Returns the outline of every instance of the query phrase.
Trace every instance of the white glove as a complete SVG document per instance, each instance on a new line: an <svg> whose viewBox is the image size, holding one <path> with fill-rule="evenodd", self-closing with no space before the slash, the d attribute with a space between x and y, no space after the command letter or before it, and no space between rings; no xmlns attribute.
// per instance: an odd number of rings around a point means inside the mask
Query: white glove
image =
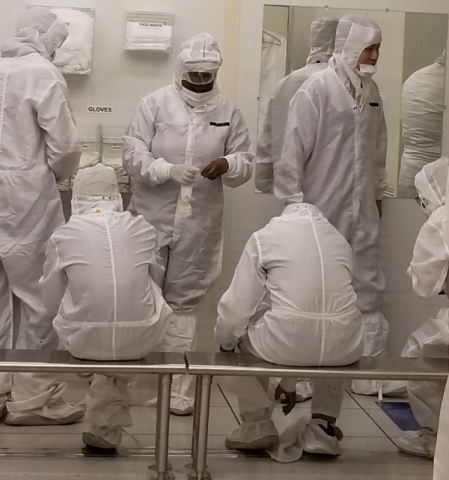
<svg viewBox="0 0 449 480"><path fill-rule="evenodd" d="M191 166L185 165L173 165L170 170L169 177L172 180L180 184L185 185L189 185L193 183L197 174L200 172L199 168Z"/></svg>

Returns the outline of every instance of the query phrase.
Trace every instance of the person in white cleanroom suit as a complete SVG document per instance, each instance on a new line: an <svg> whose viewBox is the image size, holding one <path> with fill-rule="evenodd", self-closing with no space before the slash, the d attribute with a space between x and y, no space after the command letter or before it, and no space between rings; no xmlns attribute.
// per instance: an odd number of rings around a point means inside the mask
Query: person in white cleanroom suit
<svg viewBox="0 0 449 480"><path fill-rule="evenodd" d="M275 218L265 227L251 236L245 247L230 286L218 304L218 317L215 332L222 351L231 351L236 348L272 363L295 366L333 366L350 364L362 356L364 331L360 313L356 306L356 296L351 282L352 264L351 250L347 242L313 204L298 203L287 206L280 217ZM335 425L343 402L344 384L342 380L316 379L312 404L312 416L300 438L295 440L296 450L287 449L282 455L283 443L288 441L281 436L279 449L273 455L282 461L298 460L303 452L337 455L341 452L338 441L342 433ZM227 448L246 449L270 449L279 443L279 437L271 418L273 404L262 386L263 380L245 378L238 386L239 407L242 424L228 435L226 442ZM276 394L284 393L290 400L285 413L294 407L296 378L281 380Z"/></svg>
<svg viewBox="0 0 449 480"><path fill-rule="evenodd" d="M398 196L402 198L416 198L417 193L414 183L415 176L426 164L436 160L441 156L443 121L445 77L445 58L443 54L434 64L414 72L403 84L401 113L402 137L404 146L398 184Z"/></svg>
<svg viewBox="0 0 449 480"><path fill-rule="evenodd" d="M382 101L376 84L371 77L376 70L382 36L379 26L369 18L351 15L340 20L337 28L335 50L327 69L315 74L302 85L291 102L281 160L275 167L275 194L289 205L304 194L304 201L316 205L330 222L342 234L352 247L354 266L354 287L357 294L357 305L362 313L365 327L365 356L377 356L384 352L389 326L379 309L385 284L384 277L379 264L378 243L379 221L381 210L381 200L385 185L384 181L387 144L387 134ZM353 381L354 392L367 394L377 393L379 382Z"/></svg>
<svg viewBox="0 0 449 480"><path fill-rule="evenodd" d="M269 102L263 130L259 136L256 155L255 182L256 187L259 191L267 193L273 191L274 178L273 165L280 161L289 106L291 100L301 85L314 73L327 68L328 62L334 52L336 30L338 23L337 19L323 17L311 23L309 36L310 48L310 53L307 59L306 66L293 72L279 82L273 96ZM297 398L300 402L312 396L311 382L303 380L297 383Z"/></svg>
<svg viewBox="0 0 449 480"><path fill-rule="evenodd" d="M238 187L250 179L254 154L246 125L240 111L221 95L216 84L216 76L222 62L222 57L216 41L206 33L198 35L183 43L175 64L174 84L158 90L143 98L124 137L123 163L126 170L137 181L129 209L133 214L141 214L156 228L166 272L163 284L164 297L173 310L164 349L174 351L192 350L195 344L196 310L221 269L223 206L223 186ZM173 379L171 413L186 414L193 410L192 378L183 376Z"/></svg>
<svg viewBox="0 0 449 480"><path fill-rule="evenodd" d="M432 298L444 291L448 294L447 281L449 262L449 249L443 234L443 224L445 220L445 199L449 162L449 158L442 158L424 166L414 179L422 209L428 218L420 231L416 241L409 270L415 293L424 298ZM444 382L424 382L414 381L408 383L408 394L411 407L415 417L421 427L421 431L407 431L396 441L399 450L416 455L430 457L434 456L440 411L445 386ZM440 310L435 318L430 318L410 336L401 355L409 357L440 357L449 358L449 306Z"/></svg>
<svg viewBox="0 0 449 480"><path fill-rule="evenodd" d="M263 129L259 136L258 141L256 157L255 182L256 188L262 192L272 192L274 179L273 166L280 160L284 138L285 129L290 101L301 85L312 75L316 72L327 68L329 60L333 53L335 42L335 34L338 23L337 19L323 17L311 23L309 39L310 43L310 53L307 59L306 66L293 72L278 83L273 96L269 102L265 121Z"/></svg>
<svg viewBox="0 0 449 480"><path fill-rule="evenodd" d="M130 212L124 212L115 172L110 168L99 164L79 171L74 181L72 204L72 216L67 224L57 229L48 242L44 272L41 283L47 307L54 315L54 326L64 345L75 357L94 360L129 360L138 359L157 349L166 332L170 310L163 298L161 289L156 285L164 271L158 263L158 251L156 230L141 216L134 217ZM86 399L86 416L91 424L91 429L83 434L83 442L90 446L102 448L116 448L120 443L123 428L132 424L129 408L128 378L124 375L95 375Z"/></svg>
<svg viewBox="0 0 449 480"><path fill-rule="evenodd" d="M48 9L36 8L27 11L19 20L16 35L1 47L0 66L0 202L2 206L0 214L0 347L27 349L58 348L58 340L51 323L52 319L44 306L38 282L43 270L46 242L55 229L64 224L62 205L56 183L68 179L78 164L81 152L79 138L67 101L67 86L63 77L51 62L56 50L67 38L67 27ZM82 409L66 404L61 397L64 386L56 375L15 373L14 378L9 374L0 374L0 409L3 417L9 410L6 423L13 425L61 424L76 421L84 415ZM20 312L12 313L12 294L19 302ZM16 318L20 325L13 325Z"/></svg>

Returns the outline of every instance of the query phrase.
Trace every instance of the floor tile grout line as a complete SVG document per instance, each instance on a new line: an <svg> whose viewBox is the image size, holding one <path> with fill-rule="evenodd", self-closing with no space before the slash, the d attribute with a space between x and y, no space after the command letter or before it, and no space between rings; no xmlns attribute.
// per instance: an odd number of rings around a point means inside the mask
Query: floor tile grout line
<svg viewBox="0 0 449 480"><path fill-rule="evenodd" d="M224 398L232 413L236 420L239 426L241 423L233 408L225 395L220 385L220 384L217 383L217 386Z"/></svg>
<svg viewBox="0 0 449 480"><path fill-rule="evenodd" d="M368 412L371 409L366 409L359 403L355 397L353 397L350 391L346 390L346 391L354 401L358 404L362 411L366 412L365 413L373 422L382 432L395 447L397 447L395 443L392 439L387 433L377 422ZM378 410L382 411L381 409Z"/></svg>

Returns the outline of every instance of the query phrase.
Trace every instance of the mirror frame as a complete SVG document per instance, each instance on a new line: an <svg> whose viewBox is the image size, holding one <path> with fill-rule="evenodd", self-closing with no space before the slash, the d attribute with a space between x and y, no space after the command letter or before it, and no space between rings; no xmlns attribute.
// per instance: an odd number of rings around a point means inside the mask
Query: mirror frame
<svg viewBox="0 0 449 480"><path fill-rule="evenodd" d="M313 7L364 10L444 14L448 15L448 32L449 30L449 1L444 6L440 0L400 0L388 0L377 0L374 6L372 0L328 0L324 2L317 0L241 0L240 7L239 51L240 49L236 89L237 93L236 97L237 103L247 122L252 138L257 139L258 111L258 101L260 82L261 52L262 44L259 37L263 29L264 6ZM442 156L449 156L449 112L447 107L449 103L449 75L447 75L445 85L442 152ZM449 61L449 55L446 55L446 71L448 71ZM449 34L445 51L449 52ZM447 192L449 197L449 175Z"/></svg>

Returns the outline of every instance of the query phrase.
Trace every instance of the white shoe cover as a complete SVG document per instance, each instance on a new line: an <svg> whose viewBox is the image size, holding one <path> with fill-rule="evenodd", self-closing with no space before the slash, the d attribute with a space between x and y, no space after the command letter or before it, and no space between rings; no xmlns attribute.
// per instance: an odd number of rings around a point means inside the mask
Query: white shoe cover
<svg viewBox="0 0 449 480"><path fill-rule="evenodd" d="M370 396L379 395L380 390L384 396L391 396L402 395L407 393L407 382L403 381L391 381L369 380L353 380L351 386L352 392L356 394Z"/></svg>
<svg viewBox="0 0 449 480"><path fill-rule="evenodd" d="M305 428L307 424L307 418L302 417L287 427L280 436L278 445L268 450L270 457L274 460L280 463L291 463L300 460L303 454L303 436Z"/></svg>
<svg viewBox="0 0 449 480"><path fill-rule="evenodd" d="M111 450L111 449L115 449L121 444L122 436L122 427L101 427L91 426L90 431L84 432L82 437L83 441L87 446L95 448Z"/></svg>
<svg viewBox="0 0 449 480"><path fill-rule="evenodd" d="M177 416L185 416L190 415L193 411L193 405L190 399L186 398L184 399L177 397L172 396L170 404L170 413ZM157 407L157 397L146 401L144 405L148 407Z"/></svg>
<svg viewBox="0 0 449 480"><path fill-rule="evenodd" d="M61 425L73 424L79 422L84 416L84 408L79 405L72 405L64 403L60 411L56 408L50 408L48 405L44 412L42 408L33 411L33 410L21 412L10 412L7 414L4 424L12 426L38 426Z"/></svg>
<svg viewBox="0 0 449 480"><path fill-rule="evenodd" d="M267 450L276 446L279 441L279 436L275 426L272 420L261 420L263 421L249 422L244 422L239 426L233 429L227 437L225 441L225 444L228 449L247 450Z"/></svg>
<svg viewBox="0 0 449 480"><path fill-rule="evenodd" d="M434 458L436 443L436 437L428 435L426 436L422 430L418 431L407 431L395 441L399 451L412 455L432 459Z"/></svg>
<svg viewBox="0 0 449 480"><path fill-rule="evenodd" d="M311 454L319 454L337 456L341 454L341 449L337 437L329 435L323 429L327 428L328 425L326 421L321 419L311 419L305 428L303 437L304 447L304 451Z"/></svg>
<svg viewBox="0 0 449 480"><path fill-rule="evenodd" d="M180 416L184 416L189 415L193 412L194 403L194 399L183 395L177 394L172 392L170 403L170 413L174 415Z"/></svg>
<svg viewBox="0 0 449 480"><path fill-rule="evenodd" d="M312 381L308 380L299 380L297 384L296 385L296 401L297 403L302 402L312 397L313 395L313 385Z"/></svg>

